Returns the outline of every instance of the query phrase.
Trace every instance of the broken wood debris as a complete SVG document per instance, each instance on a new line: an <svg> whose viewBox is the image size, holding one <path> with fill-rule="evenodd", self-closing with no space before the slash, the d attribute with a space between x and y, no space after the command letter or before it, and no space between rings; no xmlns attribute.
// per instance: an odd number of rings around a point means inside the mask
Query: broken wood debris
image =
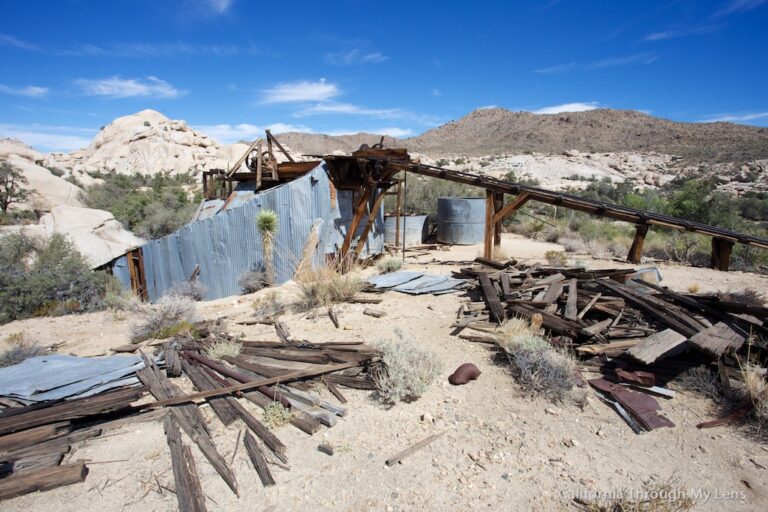
<svg viewBox="0 0 768 512"><path fill-rule="evenodd" d="M509 317L539 318L543 331L557 347L573 349L582 359L581 369L603 376L589 381L599 394L601 399L612 407L638 432L672 424L658 412L659 405L654 397L672 398L675 392L665 387L666 383L687 369L717 361L721 376L738 375L737 356L757 360L764 366L768 355L753 344L747 347L746 340L751 334L768 335L768 308L725 301L716 296L677 293L654 282L661 277L655 269L608 269L590 270L574 268L505 265L477 259L476 264L454 272L454 277L469 282L465 293L468 299L459 309L453 333L470 342L496 343L499 332ZM466 329L481 333L460 333Z"/></svg>

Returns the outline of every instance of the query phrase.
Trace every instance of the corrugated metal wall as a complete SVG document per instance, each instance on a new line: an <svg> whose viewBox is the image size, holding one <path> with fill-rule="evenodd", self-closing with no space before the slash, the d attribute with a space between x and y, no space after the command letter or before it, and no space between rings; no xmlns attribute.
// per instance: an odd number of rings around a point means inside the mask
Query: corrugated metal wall
<svg viewBox="0 0 768 512"><path fill-rule="evenodd" d="M340 247L349 221L352 198L342 194L337 194L339 204L332 204L329 180L323 163L303 177L254 196L241 204L187 225L170 235L150 242L142 247L149 300L155 302L175 283L188 279L199 263L201 269L198 279L207 289L205 299L209 300L241 293L238 281L245 272L261 269L263 264L262 243L255 221L257 213L264 207L278 212L279 229L275 244L274 258L277 282L282 283L292 278L313 224L319 222L319 249L314 256L316 266L324 261L324 254L333 253ZM369 236L367 253L376 254L383 250L383 211L380 211ZM114 274L125 284L130 285L130 280L120 265L122 256L114 263L119 270Z"/></svg>

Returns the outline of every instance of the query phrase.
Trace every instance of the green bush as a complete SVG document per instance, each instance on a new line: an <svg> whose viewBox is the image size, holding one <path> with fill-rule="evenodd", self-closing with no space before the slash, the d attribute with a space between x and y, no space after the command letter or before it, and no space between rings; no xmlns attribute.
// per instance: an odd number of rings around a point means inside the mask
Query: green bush
<svg viewBox="0 0 768 512"><path fill-rule="evenodd" d="M56 315L101 309L105 308L104 297L114 278L104 272L92 271L82 255L65 237L55 233L48 241L36 247L30 239L20 235L8 235L0 240L0 323L36 316Z"/></svg>
<svg viewBox="0 0 768 512"><path fill-rule="evenodd" d="M190 200L184 186L194 184L194 178L191 174L173 175L163 173L147 176L138 174L126 175L113 173L93 173L92 176L105 180L103 184L91 187L87 192L84 199L88 207L108 211L128 229L143 237L152 238L159 238L171 233L189 222L197 207L200 197L196 197Z"/></svg>

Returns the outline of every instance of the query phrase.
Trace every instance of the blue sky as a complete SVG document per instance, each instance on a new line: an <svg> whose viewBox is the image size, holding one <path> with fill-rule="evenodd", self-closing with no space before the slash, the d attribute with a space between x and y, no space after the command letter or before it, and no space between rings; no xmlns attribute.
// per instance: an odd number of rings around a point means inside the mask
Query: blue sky
<svg viewBox="0 0 768 512"><path fill-rule="evenodd" d="M58 1L0 0L0 136L17 137L42 150L71 150L88 144L98 129L116 117L151 108L192 125L223 142L254 138L265 128L338 134L362 131L412 136L481 107L493 106L544 113L602 107L639 110L670 119L695 122L724 120L768 127L768 0L588 1L584 0L440 2L397 1L263 2L240 0L62 0Z"/></svg>

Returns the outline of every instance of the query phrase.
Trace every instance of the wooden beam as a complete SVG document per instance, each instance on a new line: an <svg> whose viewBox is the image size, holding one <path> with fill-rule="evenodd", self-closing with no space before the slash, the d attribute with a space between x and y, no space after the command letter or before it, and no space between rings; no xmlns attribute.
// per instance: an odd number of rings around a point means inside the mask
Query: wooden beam
<svg viewBox="0 0 768 512"><path fill-rule="evenodd" d="M291 156L283 147L276 138L272 134L270 130L265 130L268 138L270 138L281 152L286 156L289 161L293 163L295 161Z"/></svg>
<svg viewBox="0 0 768 512"><path fill-rule="evenodd" d="M716 237L712 239L712 250L710 267L716 269L723 271L728 271L729 269L730 258L734 242L721 238L716 238Z"/></svg>
<svg viewBox="0 0 768 512"><path fill-rule="evenodd" d="M500 210L496 212L493 219L494 223L500 223L510 215L516 211L520 208L529 200L530 196L528 192L522 192L510 203L505 206Z"/></svg>
<svg viewBox="0 0 768 512"><path fill-rule="evenodd" d="M366 242L370 231L376 218L377 214L386 195L386 191L388 187L385 187L380 190L379 194L376 198L370 211L368 217L365 227L358 240L356 253L358 256L362 247Z"/></svg>
<svg viewBox="0 0 768 512"><path fill-rule="evenodd" d="M641 261L642 252L645 238L650 227L646 224L638 224L636 227L636 232L630 249L627 257L627 261L634 264L639 264Z"/></svg>
<svg viewBox="0 0 768 512"><path fill-rule="evenodd" d="M500 247L501 243L501 235L502 229L501 220L496 220L496 215L503 207L504 198L504 194L499 192L494 192L494 246Z"/></svg>
<svg viewBox="0 0 768 512"><path fill-rule="evenodd" d="M72 464L43 468L29 473L10 476L0 480L0 500L38 491L46 491L58 487L85 481L88 469L83 462L76 462Z"/></svg>
<svg viewBox="0 0 768 512"><path fill-rule="evenodd" d="M348 253L352 240L366 210L368 202L371 196L371 186L367 185L363 190L363 193L359 201L354 215L345 237L341 250L341 258L344 259Z"/></svg>
<svg viewBox="0 0 768 512"><path fill-rule="evenodd" d="M494 192L490 190L486 190L486 210L484 232L484 252L483 254L486 259L493 259L494 224L495 226L494 217L495 210L494 201Z"/></svg>

